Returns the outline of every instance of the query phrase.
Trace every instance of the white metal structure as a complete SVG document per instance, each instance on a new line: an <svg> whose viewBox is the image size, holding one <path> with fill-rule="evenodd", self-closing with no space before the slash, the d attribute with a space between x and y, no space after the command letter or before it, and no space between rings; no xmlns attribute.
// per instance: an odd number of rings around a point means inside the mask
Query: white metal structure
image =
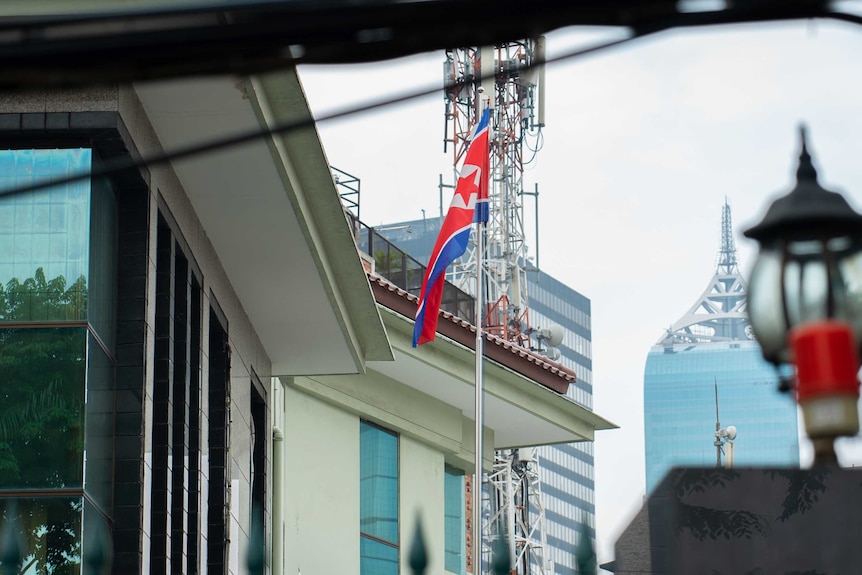
<svg viewBox="0 0 862 575"><path fill-rule="evenodd" d="M657 343L667 345L682 343L700 343L722 341L735 341L753 338L748 320L746 295L747 283L740 272L732 232L731 213L730 206L725 202L722 213L721 246L716 272L703 293L685 315L672 325Z"/></svg>
<svg viewBox="0 0 862 575"><path fill-rule="evenodd" d="M540 71L533 67L535 61L543 59L544 39L505 43L492 48L449 50L444 64L446 133L444 137L444 149L453 153L453 178L468 148L471 132L485 106L491 107L491 145L489 199L489 222L486 228L484 280L488 305L484 327L486 331L529 348L529 328L526 271L523 266L527 259L524 223L524 198L525 194L523 177L525 165L532 161L540 146L543 123L539 98ZM462 259L454 265L448 279L469 293L475 293L476 263L475 250L470 248Z"/></svg>
<svg viewBox="0 0 862 575"><path fill-rule="evenodd" d="M510 562L518 574L553 574L553 566L550 561L545 534L545 511L542 498L538 452L536 448L523 448L515 450L502 450L497 453L494 468L488 479L489 487L485 501L486 524L490 529L485 539L490 540L502 533L510 534Z"/></svg>
<svg viewBox="0 0 862 575"><path fill-rule="evenodd" d="M455 179L466 152L471 133L485 107L491 107L489 218L484 237L484 263L481 278L485 298L483 330L528 348L532 331L529 324L526 270L523 266L527 259L524 223L524 165L530 162L539 148L543 123L539 88L541 72L533 64L544 59L544 39L505 43L492 48L448 50L444 64L446 132L443 149L451 149ZM484 531L482 539L482 559L473 565L488 565L491 539L501 533L509 534L512 567L521 575L549 575L553 569L545 554L545 516L540 484L540 469L536 449L520 451L506 450L497 452L493 471L487 481L483 499ZM477 238L471 238L471 248L452 268L448 279L468 293L477 294ZM446 187L441 177L441 188Z"/></svg>

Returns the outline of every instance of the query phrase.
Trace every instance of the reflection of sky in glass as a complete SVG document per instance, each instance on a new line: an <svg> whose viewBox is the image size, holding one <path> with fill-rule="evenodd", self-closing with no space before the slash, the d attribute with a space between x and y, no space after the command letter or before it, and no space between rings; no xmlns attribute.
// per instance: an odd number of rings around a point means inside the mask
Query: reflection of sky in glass
<svg viewBox="0 0 862 575"><path fill-rule="evenodd" d="M88 243L90 190L89 179L49 189L6 196L0 195L0 280L4 285L15 277L22 281L32 277L38 267L43 267L48 282L60 275L65 276L67 288L81 276L87 276L89 253ZM77 173L91 169L91 149L73 149L69 150L0 150L0 190L7 190L44 180Z"/></svg>
<svg viewBox="0 0 862 575"><path fill-rule="evenodd" d="M396 546L398 542L398 500L398 439L396 435L362 421L360 425L360 531L362 535L360 539L360 574L365 575L398 575L398 550ZM389 545L363 536L368 535L393 544Z"/></svg>
<svg viewBox="0 0 862 575"><path fill-rule="evenodd" d="M399 553L399 548L388 546L383 543L363 537L360 540L360 575L398 575L399 571L398 559Z"/></svg>
<svg viewBox="0 0 862 575"><path fill-rule="evenodd" d="M695 346L675 346L672 353L667 353L660 347L653 348L648 357L645 371L644 402L647 490L648 494L673 465L684 465L714 467L716 463L716 448L713 443L716 423L715 388L717 383L720 423L722 427L735 426L738 431L735 447L735 465L740 466L799 466L799 456L796 407L791 397L777 391L776 371L762 359L760 348L752 342L730 342Z"/></svg>
<svg viewBox="0 0 862 575"><path fill-rule="evenodd" d="M362 421L360 430L360 531L397 545L398 536L398 436Z"/></svg>
<svg viewBox="0 0 862 575"><path fill-rule="evenodd" d="M444 510L445 570L454 573L464 573L464 558L465 524L464 517L465 511L464 474L459 470L447 466L444 475Z"/></svg>

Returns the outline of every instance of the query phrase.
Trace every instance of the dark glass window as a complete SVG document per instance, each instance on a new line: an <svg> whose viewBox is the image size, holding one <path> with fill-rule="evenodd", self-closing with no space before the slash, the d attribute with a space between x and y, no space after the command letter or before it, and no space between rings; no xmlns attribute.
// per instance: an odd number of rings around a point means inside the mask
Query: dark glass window
<svg viewBox="0 0 862 575"><path fill-rule="evenodd" d="M154 362L152 454L150 558L153 575L165 575L169 553L169 536L171 524L171 449L172 427L171 409L173 401L172 379L176 370L175 357L173 314L174 310L174 241L169 227L160 213L157 230L155 331Z"/></svg>
<svg viewBox="0 0 862 575"><path fill-rule="evenodd" d="M398 435L361 420L360 425L360 569L361 575L397 575L399 571L398 561L399 527L398 515L399 485Z"/></svg>
<svg viewBox="0 0 862 575"><path fill-rule="evenodd" d="M200 417L202 407L201 402L201 329L202 292L200 284L192 274L191 279L190 329L189 388L189 448L188 481L188 530L187 563L186 572L190 575L194 575L198 573L199 540L201 448Z"/></svg>
<svg viewBox="0 0 862 575"><path fill-rule="evenodd" d="M106 512L112 509L113 495L113 482L114 430L115 366L112 360L91 334L88 336L87 359L87 372L85 418L85 432L84 453L85 469L84 486L87 494Z"/></svg>
<svg viewBox="0 0 862 575"><path fill-rule="evenodd" d="M251 474L251 513L252 527L265 541L266 481L267 455L267 433L270 427L267 423L267 410L265 389L257 376L253 374L251 385L251 413L252 441Z"/></svg>
<svg viewBox="0 0 862 575"><path fill-rule="evenodd" d="M117 297L117 209L115 196L107 179L93 180L91 195L89 267L87 309L88 320L92 328L110 351L114 352Z"/></svg>
<svg viewBox="0 0 862 575"><path fill-rule="evenodd" d="M0 458L0 488L83 488L84 415L87 333L86 328L32 328L28 329L0 329Z"/></svg>
<svg viewBox="0 0 862 575"><path fill-rule="evenodd" d="M0 498L0 507L2 511L2 524L17 526L25 551L18 570L12 571L22 573L76 575L81 575L82 535L82 520L85 502L82 496L72 497L7 498Z"/></svg>
<svg viewBox="0 0 862 575"><path fill-rule="evenodd" d="M228 415L230 360L230 350L227 333L220 320L219 315L211 307L209 325L209 377L208 386L209 402L208 416L209 420L208 441L208 492L207 557L208 573L217 574L227 572L227 502L228 478L226 466L228 455L229 420Z"/></svg>

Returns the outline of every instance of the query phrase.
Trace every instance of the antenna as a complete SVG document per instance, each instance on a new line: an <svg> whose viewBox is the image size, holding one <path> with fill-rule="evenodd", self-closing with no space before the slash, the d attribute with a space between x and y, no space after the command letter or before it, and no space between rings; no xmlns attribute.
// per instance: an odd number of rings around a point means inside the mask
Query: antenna
<svg viewBox="0 0 862 575"><path fill-rule="evenodd" d="M716 467L721 468L721 450L722 442L720 436L720 431L719 408L718 401L717 378L714 382L715 399L716 417L715 440L714 444L716 447L717 462Z"/></svg>
<svg viewBox="0 0 862 575"><path fill-rule="evenodd" d="M443 74L449 87L445 92L445 131L444 151L451 147L454 176L466 152L471 134L485 106L490 107L490 144L488 197L489 221L482 229L484 250L483 269L477 269L479 242L471 238L472 247L453 267L447 278L468 293L477 293L479 286L487 295L482 330L525 348L532 349L527 274L528 259L524 220L524 196L533 195L524 191L524 167L533 161L542 144L544 72L533 67L545 59L545 41L543 37L502 43L495 46L471 47L447 50ZM488 477L490 492L483 501L490 519L485 536L473 543L474 572L479 572L483 561L490 560L489 534L503 530L510 539L513 571L521 575L545 575L554 571L545 533L545 519L542 503L538 461L516 465L513 450L498 450L495 457L494 470ZM563 332L548 325L537 345L548 359L557 361L561 352L551 343L559 340ZM439 185L442 197L443 179L441 175Z"/></svg>
<svg viewBox="0 0 862 575"><path fill-rule="evenodd" d="M736 427L731 425L726 428L720 428L717 379L714 381L716 416L716 422L715 441L717 460L716 467L721 469L722 465L721 459L722 453L722 446L727 448L725 467L732 468L734 464L734 446L733 441L737 436L737 431Z"/></svg>
<svg viewBox="0 0 862 575"><path fill-rule="evenodd" d="M736 269L738 264L737 255L733 236L732 225L731 210L726 197L722 212L721 235L721 245L719 255L719 259L717 272L726 275L732 275L738 271Z"/></svg>

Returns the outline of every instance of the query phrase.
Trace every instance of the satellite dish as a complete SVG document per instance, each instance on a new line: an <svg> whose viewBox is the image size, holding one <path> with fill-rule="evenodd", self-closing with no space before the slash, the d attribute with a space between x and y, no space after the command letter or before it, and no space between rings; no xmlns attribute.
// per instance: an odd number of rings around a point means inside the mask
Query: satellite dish
<svg viewBox="0 0 862 575"><path fill-rule="evenodd" d="M557 347L562 343L564 336L564 330L560 325L552 324L545 328L538 329L536 332L537 339L545 341L550 347Z"/></svg>
<svg viewBox="0 0 862 575"><path fill-rule="evenodd" d="M728 426L726 429L726 436L728 440L733 440L736 438L737 434L737 430L735 426Z"/></svg>

